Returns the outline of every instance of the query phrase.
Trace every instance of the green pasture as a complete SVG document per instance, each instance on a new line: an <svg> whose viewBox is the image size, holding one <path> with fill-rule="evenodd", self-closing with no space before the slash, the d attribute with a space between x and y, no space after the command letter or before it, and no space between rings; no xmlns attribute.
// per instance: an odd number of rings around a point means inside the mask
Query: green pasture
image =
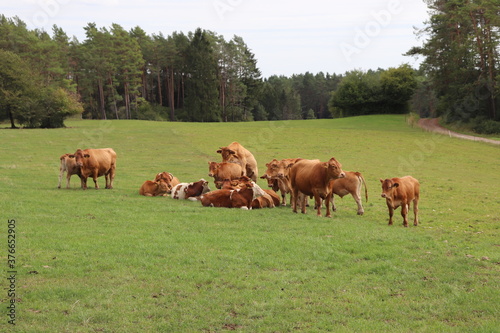
<svg viewBox="0 0 500 333"><path fill-rule="evenodd" d="M431 134L407 125L404 116L369 116L330 120L287 121L240 123L181 123L133 121L67 121L65 129L0 130L0 196L2 279L0 331L28 332L325 332L499 332L500 298L500 147ZM274 158L318 158L324 161L335 156L347 171L360 171L366 179L369 193L364 216L356 216L356 205L352 197L336 198L338 209L331 219L316 216L311 207L306 214L294 214L290 207L247 211L201 207L199 202L179 201L163 197L142 197L137 194L143 182L166 170L185 182L208 178L208 161L220 161L217 148L238 140L257 157L260 176L265 172L265 164ZM97 189L81 190L78 177L73 176L71 189L57 189L60 155L82 148L103 148L112 147L118 155L114 190ZM420 226L404 228L398 208L394 226L387 226L388 215L378 179L410 174L421 182ZM8 238L8 220L15 220L15 326L8 323Z"/></svg>

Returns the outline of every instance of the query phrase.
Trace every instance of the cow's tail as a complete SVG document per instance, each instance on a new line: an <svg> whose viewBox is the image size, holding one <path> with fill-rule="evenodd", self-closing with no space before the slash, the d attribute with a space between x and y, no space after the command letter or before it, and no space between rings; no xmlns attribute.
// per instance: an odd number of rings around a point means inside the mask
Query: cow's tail
<svg viewBox="0 0 500 333"><path fill-rule="evenodd" d="M356 176L358 176L361 180L364 186L365 190L365 194L366 202L368 201L368 193L366 183L364 178L361 173L357 172L356 171Z"/></svg>

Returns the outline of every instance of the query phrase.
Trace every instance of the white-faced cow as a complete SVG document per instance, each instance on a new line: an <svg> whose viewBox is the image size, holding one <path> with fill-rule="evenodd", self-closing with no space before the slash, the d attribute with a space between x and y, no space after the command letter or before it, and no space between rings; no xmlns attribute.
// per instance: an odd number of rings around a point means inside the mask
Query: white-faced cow
<svg viewBox="0 0 500 333"><path fill-rule="evenodd" d="M200 181L189 183L180 183L173 187L171 191L171 197L174 199L188 199L192 197L197 197L201 195L210 191L210 189L208 185L208 181L202 179L198 180Z"/></svg>
<svg viewBox="0 0 500 333"><path fill-rule="evenodd" d="M249 180L245 182L239 182L242 188L234 189L223 189L212 191L198 197L204 207L220 207L233 208L252 209L252 202L259 197L265 195L265 193L254 181Z"/></svg>
<svg viewBox="0 0 500 333"><path fill-rule="evenodd" d="M74 158L72 158L68 157L72 154L67 153L69 154L65 154L60 157L60 170L58 188L61 188L62 179L65 171L66 173L66 177L67 181L66 184L66 188L70 189L70 180L71 176L75 174L79 176L80 176L80 167L78 167Z"/></svg>
<svg viewBox="0 0 500 333"><path fill-rule="evenodd" d="M103 149L84 149L86 150L79 149L73 154L68 157L74 158L77 166L80 168L81 184L83 189L87 189L87 181L88 177L92 177L95 184L95 189L99 188L97 181L97 177L105 176L106 184L106 189L113 189L113 182L115 174L116 162L116 154L114 150L110 148Z"/></svg>
<svg viewBox="0 0 500 333"><path fill-rule="evenodd" d="M418 211L419 191L420 185L417 179L416 179L411 176L407 176L399 178L393 178L384 180L380 179L382 186L382 192L381 196L386 199L387 206L389 211L389 221L388 226L393 224L392 218L395 209L401 206L401 214L403 218L403 223L404 227L408 227L408 210L409 212L411 202L413 202L414 218L414 226L418 226Z"/></svg>
<svg viewBox="0 0 500 333"><path fill-rule="evenodd" d="M163 180L161 179L157 181L152 181L148 180L144 182L139 191L139 194L145 196L166 196L170 189L169 185Z"/></svg>
<svg viewBox="0 0 500 333"><path fill-rule="evenodd" d="M329 188L329 184L331 180L345 177L345 174L342 170L341 164L333 157L327 162L323 162L316 160L301 160L294 164L289 173L292 190L292 202L293 212L297 213L297 199L300 193L304 194L301 206L302 208L302 213L306 213L306 203L305 201L307 196L314 196L317 209L317 215L321 217L321 201L326 199L326 217L331 217L330 206L331 192Z"/></svg>
<svg viewBox="0 0 500 333"><path fill-rule="evenodd" d="M257 179L258 171L257 163L252 153L246 149L240 144L237 142L232 142L228 147L222 147L216 152L221 154L222 158L222 162L237 163L242 167L243 171L243 175L247 176L254 181L258 180Z"/></svg>

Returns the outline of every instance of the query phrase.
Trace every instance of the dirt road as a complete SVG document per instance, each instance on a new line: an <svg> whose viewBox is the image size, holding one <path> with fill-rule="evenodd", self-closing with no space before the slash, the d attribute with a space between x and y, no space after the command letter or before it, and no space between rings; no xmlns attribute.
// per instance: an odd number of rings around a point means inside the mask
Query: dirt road
<svg viewBox="0 0 500 333"><path fill-rule="evenodd" d="M500 141L479 137L468 135L453 132L439 125L438 118L423 118L418 120L418 126L428 131L440 133L445 135L449 135L451 137L455 137L474 141L478 141L490 143L500 145Z"/></svg>

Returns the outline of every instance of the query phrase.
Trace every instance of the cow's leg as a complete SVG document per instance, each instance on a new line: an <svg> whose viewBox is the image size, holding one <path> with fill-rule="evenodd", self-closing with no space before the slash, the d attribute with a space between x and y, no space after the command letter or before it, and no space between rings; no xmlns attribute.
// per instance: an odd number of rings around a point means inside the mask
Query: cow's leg
<svg viewBox="0 0 500 333"><path fill-rule="evenodd" d="M71 176L68 172L67 174L67 179L66 188L69 189L70 187L70 180Z"/></svg>
<svg viewBox="0 0 500 333"><path fill-rule="evenodd" d="M315 207L317 210L317 216L322 216L321 211L322 200L318 192L317 191L313 191L313 195L315 200ZM305 206L304 204L304 208L305 210ZM328 206L329 208L329 205Z"/></svg>
<svg viewBox="0 0 500 333"><path fill-rule="evenodd" d="M334 200L334 194L332 193L330 201L331 203L333 213L334 212L336 212L336 208Z"/></svg>
<svg viewBox="0 0 500 333"><path fill-rule="evenodd" d="M326 202L326 213L325 217L327 217L331 218L330 205L333 195L333 193L331 192L329 193L328 193L324 201ZM319 211L320 213L322 212L320 211Z"/></svg>
<svg viewBox="0 0 500 333"><path fill-rule="evenodd" d="M401 206L401 214L403 218L403 223L404 227L408 227L408 219L407 219L409 207L409 203L403 203Z"/></svg>
<svg viewBox="0 0 500 333"><path fill-rule="evenodd" d="M62 176L63 178L64 171L61 167L60 169L60 173L59 177L58 188L61 188Z"/></svg>
<svg viewBox="0 0 500 333"><path fill-rule="evenodd" d="M389 213L389 220L388 225L393 225L393 218L394 210L392 206L388 203L387 204L387 205Z"/></svg>
<svg viewBox="0 0 500 333"><path fill-rule="evenodd" d="M362 201L360 196L359 193L352 193L352 195L357 204L358 208L357 213L359 215L363 215L364 213L364 209L362 205Z"/></svg>
<svg viewBox="0 0 500 333"><path fill-rule="evenodd" d="M95 170L93 173L92 177L95 184L95 189L99 189L98 180L97 182L98 174L98 170Z"/></svg>
<svg viewBox="0 0 500 333"><path fill-rule="evenodd" d="M114 163L111 167L109 174L109 187L106 188L111 189L113 188L113 183L115 175L115 169L116 167Z"/></svg>
<svg viewBox="0 0 500 333"><path fill-rule="evenodd" d="M293 189L291 193L291 201L292 209L294 213L297 213L297 206L298 194L298 190Z"/></svg>
<svg viewBox="0 0 500 333"><path fill-rule="evenodd" d="M85 190L87 189L87 178L89 177L85 176L81 176L81 188Z"/></svg>
<svg viewBox="0 0 500 333"><path fill-rule="evenodd" d="M418 226L418 198L414 199L413 201L414 217L414 226Z"/></svg>

